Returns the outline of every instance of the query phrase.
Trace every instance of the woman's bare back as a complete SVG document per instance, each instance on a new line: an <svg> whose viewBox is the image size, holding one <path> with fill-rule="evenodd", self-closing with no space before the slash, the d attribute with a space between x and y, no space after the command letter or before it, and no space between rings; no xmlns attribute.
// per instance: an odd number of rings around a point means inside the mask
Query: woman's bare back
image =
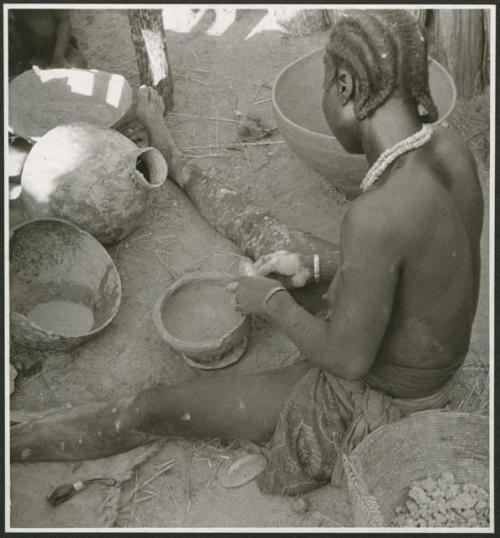
<svg viewBox="0 0 500 538"><path fill-rule="evenodd" d="M468 149L452 135L439 132L426 148L409 155L389 176L377 195L396 217L394 223L402 260L399 280L390 321L376 360L408 367L435 368L455 363L465 357L469 344L471 330L477 303L480 270L479 247L483 215L483 200L473 159Z"/></svg>

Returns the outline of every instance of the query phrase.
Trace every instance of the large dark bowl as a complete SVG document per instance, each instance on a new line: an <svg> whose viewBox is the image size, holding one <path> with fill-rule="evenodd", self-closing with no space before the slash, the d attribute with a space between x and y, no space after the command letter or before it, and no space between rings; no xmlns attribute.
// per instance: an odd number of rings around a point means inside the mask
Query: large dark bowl
<svg viewBox="0 0 500 538"><path fill-rule="evenodd" d="M281 133L289 148L298 155L305 164L322 175L348 197L352 199L361 193L359 186L368 169L364 155L348 154L332 134L326 122L322 109L322 88L324 67L323 62L324 48L320 48L298 59L281 71L274 83L272 97L274 115ZM452 78L442 66L433 59L429 59L429 77L431 93L439 112L439 119L437 124L443 121L453 110L456 100L456 89Z"/></svg>

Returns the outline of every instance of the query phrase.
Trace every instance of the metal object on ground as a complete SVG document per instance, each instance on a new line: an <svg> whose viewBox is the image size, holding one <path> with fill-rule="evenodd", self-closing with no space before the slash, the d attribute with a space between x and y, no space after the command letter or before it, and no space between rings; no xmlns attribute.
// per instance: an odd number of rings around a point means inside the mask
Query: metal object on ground
<svg viewBox="0 0 500 538"><path fill-rule="evenodd" d="M11 230L10 247L10 324L12 337L22 345L43 350L68 349L80 344L101 332L113 319L118 311L121 298L121 284L119 274L113 260L97 240L71 223L57 219L39 219L26 222Z"/></svg>
<svg viewBox="0 0 500 538"><path fill-rule="evenodd" d="M219 273L191 273L183 276L174 282L158 300L154 310L154 321L158 331L164 340L175 350L183 354L187 363L194 367L204 369L215 369L224 367L237 361L245 353L250 322L249 317L235 311L232 294L225 288L235 277Z"/></svg>
<svg viewBox="0 0 500 538"><path fill-rule="evenodd" d="M361 193L359 186L369 167L364 156L347 153L333 135L326 122L322 108L324 66L323 61L324 47L303 56L283 69L277 77L273 86L272 98L274 115L280 131L290 149L299 156L304 163L317 172L321 174L351 200ZM456 90L453 80L444 68L433 59L429 59L429 81L431 93L439 112L439 119L436 125L442 122L453 110L456 100Z"/></svg>
<svg viewBox="0 0 500 538"><path fill-rule="evenodd" d="M80 491L85 489L92 484L101 484L107 487L113 487L118 485L117 479L111 478L103 478L100 477L92 479L84 480L79 480L71 484L64 484L56 488L46 499L49 505L56 507L67 501Z"/></svg>

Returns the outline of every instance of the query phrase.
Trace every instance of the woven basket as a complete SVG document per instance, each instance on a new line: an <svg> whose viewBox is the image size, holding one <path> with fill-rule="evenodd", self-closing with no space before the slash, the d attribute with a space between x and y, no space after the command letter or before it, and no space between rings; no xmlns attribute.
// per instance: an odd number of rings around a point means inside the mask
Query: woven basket
<svg viewBox="0 0 500 538"><path fill-rule="evenodd" d="M400 421L381 427L372 433L343 460L352 506L354 525L358 527L375 527L388 526L395 515L395 508L406 501L410 486L416 481L431 477L436 479L445 472L453 473L456 483L473 482L489 491L489 431L487 418L465 413L432 410L415 413Z"/></svg>

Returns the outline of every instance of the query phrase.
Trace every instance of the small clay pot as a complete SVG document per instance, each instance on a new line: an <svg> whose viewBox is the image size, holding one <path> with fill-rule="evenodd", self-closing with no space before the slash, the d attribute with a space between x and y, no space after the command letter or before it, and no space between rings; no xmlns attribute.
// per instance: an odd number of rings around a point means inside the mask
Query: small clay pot
<svg viewBox="0 0 500 538"><path fill-rule="evenodd" d="M237 361L246 350L250 321L249 317L236 311L231 294L226 288L229 283L235 280L233 276L214 272L186 274L175 281L158 300L155 306L153 316L155 325L161 337L175 350L180 353L191 366L202 369L215 369L224 367Z"/></svg>
<svg viewBox="0 0 500 538"><path fill-rule="evenodd" d="M103 331L117 315L121 299L121 281L116 266L107 252L97 240L71 223L57 219L38 219L26 222L12 229L10 239L10 328L12 339L24 346L41 350L62 350L72 348L92 338Z"/></svg>

